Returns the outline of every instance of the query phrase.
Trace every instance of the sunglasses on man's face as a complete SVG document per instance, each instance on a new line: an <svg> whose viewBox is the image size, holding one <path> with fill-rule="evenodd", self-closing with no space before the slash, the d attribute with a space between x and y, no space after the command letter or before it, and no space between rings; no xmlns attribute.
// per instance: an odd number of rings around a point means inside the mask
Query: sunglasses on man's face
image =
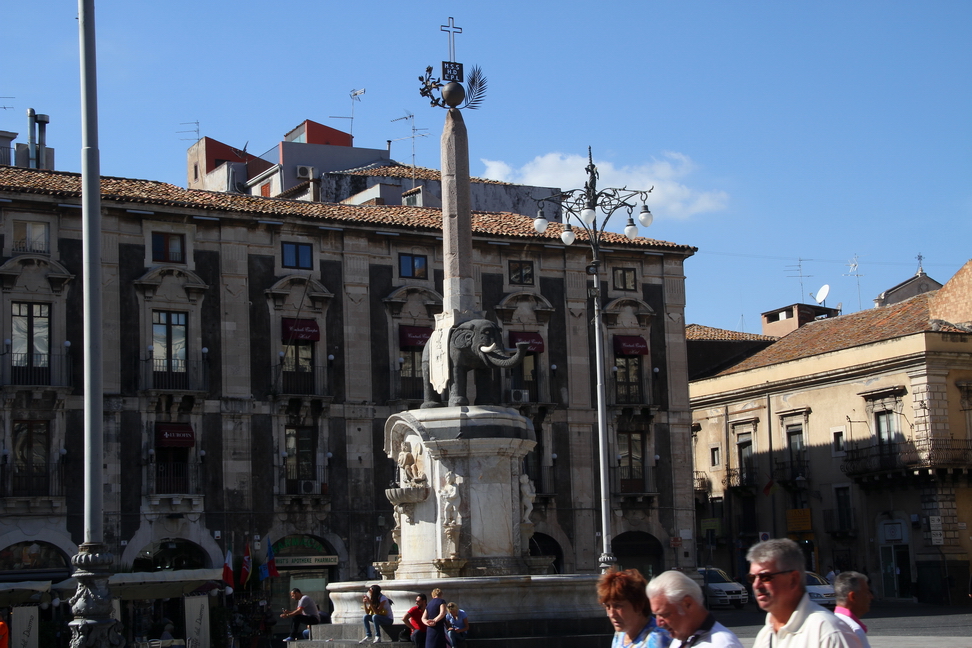
<svg viewBox="0 0 972 648"><path fill-rule="evenodd" d="M754 584L758 578L762 583L768 583L772 581L775 576L797 571L792 569L790 570L785 570L774 572L762 572L755 574L747 574L747 577L750 584Z"/></svg>

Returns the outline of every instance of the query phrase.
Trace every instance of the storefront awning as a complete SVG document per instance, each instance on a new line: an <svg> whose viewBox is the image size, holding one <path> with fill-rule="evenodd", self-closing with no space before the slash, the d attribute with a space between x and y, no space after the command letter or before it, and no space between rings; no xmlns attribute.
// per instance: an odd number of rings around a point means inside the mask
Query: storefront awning
<svg viewBox="0 0 972 648"><path fill-rule="evenodd" d="M320 341L320 330L316 320L310 319L304 319L282 318L282 338L284 342L293 341Z"/></svg>
<svg viewBox="0 0 972 648"><path fill-rule="evenodd" d="M157 448L163 447L191 447L195 446L194 431L190 424L178 423L156 423L156 439L155 444Z"/></svg>
<svg viewBox="0 0 972 648"><path fill-rule="evenodd" d="M424 347L427 342L430 338L433 332L433 328L415 326L399 325L399 338L400 348L415 347Z"/></svg>
<svg viewBox="0 0 972 648"><path fill-rule="evenodd" d="M645 339L640 336L630 336L614 335L614 350L616 355L626 356L648 355L648 345Z"/></svg>
<svg viewBox="0 0 972 648"><path fill-rule="evenodd" d="M511 347L515 347L518 342L527 342L530 344L526 351L533 353L540 353L544 352L544 341L541 335L536 332L510 331L509 339Z"/></svg>
<svg viewBox="0 0 972 648"><path fill-rule="evenodd" d="M7 607L29 602L32 600L36 601L40 593L47 592L51 589L51 581L23 581L19 582L0 583L0 607Z"/></svg>
<svg viewBox="0 0 972 648"><path fill-rule="evenodd" d="M112 597L124 600L147 600L179 597L196 591L210 583L217 583L221 582L222 568L212 569L172 570L149 572L115 573L109 577L109 586ZM50 587L64 595L75 592L77 585L77 579L71 578Z"/></svg>

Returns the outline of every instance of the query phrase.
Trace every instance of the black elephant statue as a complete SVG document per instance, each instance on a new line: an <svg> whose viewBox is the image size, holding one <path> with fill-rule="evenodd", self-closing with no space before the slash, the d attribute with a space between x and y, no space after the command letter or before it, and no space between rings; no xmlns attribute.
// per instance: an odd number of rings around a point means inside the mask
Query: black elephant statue
<svg viewBox="0 0 972 648"><path fill-rule="evenodd" d="M467 373L471 370L491 376L493 368L511 368L521 364L530 342L518 342L515 353L507 355L501 342L501 330L494 322L484 319L474 319L457 324L450 329L448 340L449 375L446 388L441 394L433 388L430 375L429 358L431 344L427 344L423 352L422 367L424 390L424 401L421 408L442 407L446 391L449 406L461 406L470 404L467 395ZM480 394L478 390L477 404L495 404L495 394Z"/></svg>

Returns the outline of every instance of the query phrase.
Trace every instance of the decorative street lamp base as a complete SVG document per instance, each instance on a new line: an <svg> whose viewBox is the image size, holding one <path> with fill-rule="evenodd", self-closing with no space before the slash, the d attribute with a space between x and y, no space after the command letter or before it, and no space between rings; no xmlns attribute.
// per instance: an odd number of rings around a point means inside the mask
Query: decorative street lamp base
<svg viewBox="0 0 972 648"><path fill-rule="evenodd" d="M112 603L108 585L113 556L102 543L84 543L79 548L79 553L71 558L72 563L77 570L74 575L78 582L77 592L70 601L75 618L68 624L71 628L71 648L115 648L125 645L125 639L117 632L118 621L112 618Z"/></svg>
<svg viewBox="0 0 972 648"><path fill-rule="evenodd" d="M616 566L618 561L616 557L611 553L603 553L599 558L600 567L602 573L606 573Z"/></svg>

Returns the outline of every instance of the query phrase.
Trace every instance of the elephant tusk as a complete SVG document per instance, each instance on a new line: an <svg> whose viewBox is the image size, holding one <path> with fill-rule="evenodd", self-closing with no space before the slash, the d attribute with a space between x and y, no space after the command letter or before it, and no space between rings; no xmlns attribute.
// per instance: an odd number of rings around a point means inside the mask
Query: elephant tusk
<svg viewBox="0 0 972 648"><path fill-rule="evenodd" d="M494 342L491 346L480 346L480 352L486 354L499 351L500 350L498 344Z"/></svg>

